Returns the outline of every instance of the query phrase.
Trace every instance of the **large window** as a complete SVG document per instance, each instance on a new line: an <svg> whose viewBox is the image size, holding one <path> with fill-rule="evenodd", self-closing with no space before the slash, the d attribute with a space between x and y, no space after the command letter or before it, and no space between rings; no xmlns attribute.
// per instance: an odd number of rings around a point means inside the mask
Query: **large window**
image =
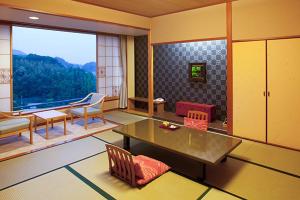
<svg viewBox="0 0 300 200"><path fill-rule="evenodd" d="M90 93L96 91L96 35L68 32L30 28L18 27L13 27L13 102L14 110L24 109L22 110L62 106L78 100Z"/></svg>

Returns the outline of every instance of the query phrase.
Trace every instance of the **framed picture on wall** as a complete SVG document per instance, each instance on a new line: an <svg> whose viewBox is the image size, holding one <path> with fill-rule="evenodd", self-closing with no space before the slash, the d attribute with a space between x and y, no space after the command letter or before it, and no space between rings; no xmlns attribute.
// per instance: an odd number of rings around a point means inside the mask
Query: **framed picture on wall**
<svg viewBox="0 0 300 200"><path fill-rule="evenodd" d="M189 66L189 77L190 81L192 81L206 83L206 63L190 63Z"/></svg>

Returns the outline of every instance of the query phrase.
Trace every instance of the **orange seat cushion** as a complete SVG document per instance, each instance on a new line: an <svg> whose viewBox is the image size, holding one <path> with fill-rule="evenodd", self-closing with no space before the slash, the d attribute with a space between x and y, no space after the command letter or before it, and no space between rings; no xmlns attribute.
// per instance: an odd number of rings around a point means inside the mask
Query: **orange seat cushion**
<svg viewBox="0 0 300 200"><path fill-rule="evenodd" d="M184 126L190 128L199 129L197 130L207 131L208 127L208 121L206 120L201 120L193 119L185 117L184 120Z"/></svg>
<svg viewBox="0 0 300 200"><path fill-rule="evenodd" d="M137 185L143 185L151 181L160 176L169 170L170 168L169 166L162 162L148 157L146 156L140 155L133 158L134 166L136 177L136 181Z"/></svg>

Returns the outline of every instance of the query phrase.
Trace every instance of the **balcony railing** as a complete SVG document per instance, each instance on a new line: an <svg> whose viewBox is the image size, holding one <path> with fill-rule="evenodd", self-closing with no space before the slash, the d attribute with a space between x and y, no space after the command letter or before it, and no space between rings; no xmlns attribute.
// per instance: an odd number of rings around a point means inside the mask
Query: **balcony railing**
<svg viewBox="0 0 300 200"><path fill-rule="evenodd" d="M23 103L19 103L22 105L14 106L14 110L22 110L26 112L27 111L31 111L48 108L64 106L69 104L69 103L78 101L82 99L83 98L75 98L71 99L61 100L56 101L46 102L37 102L31 101L30 103L28 99L14 99L17 101ZM27 103L24 103L25 102Z"/></svg>

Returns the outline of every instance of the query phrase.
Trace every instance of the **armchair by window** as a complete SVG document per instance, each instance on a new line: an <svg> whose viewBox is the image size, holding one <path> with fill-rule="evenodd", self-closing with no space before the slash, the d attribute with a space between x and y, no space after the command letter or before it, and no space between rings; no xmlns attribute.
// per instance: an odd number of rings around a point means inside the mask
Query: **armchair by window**
<svg viewBox="0 0 300 200"><path fill-rule="evenodd" d="M0 112L0 138L8 137L14 135L19 134L20 137L23 131L29 131L30 133L30 144L33 144L33 127L32 129L33 123L33 116L31 115L25 116L21 116L21 112L19 111L15 111L17 112Z"/></svg>
<svg viewBox="0 0 300 200"><path fill-rule="evenodd" d="M69 111L71 118L72 125L74 121L74 116L78 116L79 117L84 118L84 128L87 129L88 127L88 118L93 118L97 117L102 119L104 123L106 123L103 113L103 107L105 96L105 95L98 93L91 93L81 100L77 102L71 103L71 108ZM90 97L90 101L88 105L82 105L82 103L86 102Z"/></svg>

